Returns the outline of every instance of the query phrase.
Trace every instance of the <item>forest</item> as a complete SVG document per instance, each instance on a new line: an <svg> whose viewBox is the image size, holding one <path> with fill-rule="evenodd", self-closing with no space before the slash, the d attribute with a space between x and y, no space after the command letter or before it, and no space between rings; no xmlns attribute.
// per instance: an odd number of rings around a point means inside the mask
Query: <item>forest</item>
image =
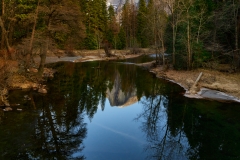
<svg viewBox="0 0 240 160"><path fill-rule="evenodd" d="M1 41L0 52L1 62L8 60L17 60L22 62L25 68L29 68L32 64L32 57L37 54L41 56L43 65L46 54L49 50L55 53L60 49L67 51L87 49L94 50L106 47L112 49L127 49L131 48L137 52L137 48L150 48L155 49L160 63L164 64L167 62L173 64L175 69L185 69L189 70L200 67L215 69L221 68L228 71L234 72L239 69L240 60L239 53L239 10L240 2L236 0L147 0L141 0L134 4L132 0L128 0L114 8L112 5L108 6L106 0L17 0L13 1L9 0L2 0L0 11Z"/></svg>

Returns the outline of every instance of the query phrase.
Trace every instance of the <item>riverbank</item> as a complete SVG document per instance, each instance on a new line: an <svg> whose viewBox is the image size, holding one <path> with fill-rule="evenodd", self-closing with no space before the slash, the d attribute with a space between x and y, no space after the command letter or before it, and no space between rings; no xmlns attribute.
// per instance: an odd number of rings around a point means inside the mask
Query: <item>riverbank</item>
<svg viewBox="0 0 240 160"><path fill-rule="evenodd" d="M35 63L35 67L29 68L26 72L18 61L7 60L7 61L0 57L0 107L11 106L7 99L8 95L8 90L20 89L24 90L28 90L33 89L43 94L47 93L47 86L42 84L49 78L53 78L55 71L50 68L44 68L43 74L41 75L38 74L38 67L40 63L40 57L35 55L34 59ZM97 61L101 61L105 60L105 61L121 59L135 58L144 54L151 53L151 49L139 49L137 54L131 54L134 52L130 50L112 50L112 57L107 57L103 49L98 50L82 50L66 51L60 50L56 53L48 51L45 64L51 63L62 62L60 61L76 62Z"/></svg>
<svg viewBox="0 0 240 160"><path fill-rule="evenodd" d="M166 70L159 66L155 68L149 69L154 65L154 60L153 62L149 62L141 64L135 64L148 69L152 72L156 74L157 77L166 79L178 84L183 87L186 91L185 96L192 98L202 98L215 100L226 101L235 101L240 102L240 92L239 94L240 86L240 74L236 73L219 72L214 70L200 69L189 71L182 71L170 69ZM104 60L108 60L125 59L137 57L143 54L149 54L153 52L148 49L144 49L138 54L131 54L131 50L124 50L126 51L118 50L114 51L114 57L106 57L103 50L87 51L77 51L73 54L76 56L72 57L65 56L59 57L54 56L52 57L47 57L46 63L53 63L61 61L82 62L89 61ZM189 93L190 88L192 87L198 76L202 71L203 75L197 84L196 89L195 87L194 93Z"/></svg>
<svg viewBox="0 0 240 160"><path fill-rule="evenodd" d="M238 73L228 73L216 71L215 70L199 69L188 71L179 71L171 69L166 70L164 71L161 67L157 67L150 70L150 71L154 73L157 77L166 79L178 84L182 86L186 91L186 92L185 96L193 98L201 98L218 100L227 101L233 101L240 102L240 83L239 78L240 80L240 74ZM196 86L195 91L195 93L189 93L190 89L191 88L201 72L203 73L203 74Z"/></svg>
<svg viewBox="0 0 240 160"><path fill-rule="evenodd" d="M105 60L106 61L113 60L124 59L135 58L140 56L144 54L148 54L154 52L150 49L140 49L138 50L138 54L132 54L132 51L130 50L113 50L112 53L113 54L111 57L107 57L103 49L98 49L100 50L77 50L70 52L72 53L67 53L63 51L58 51L58 53L48 53L47 57L46 58L46 64L50 63L63 62L65 61L70 62L77 62L96 61L101 61ZM37 55L34 59L37 64L40 62L40 57L38 56Z"/></svg>
<svg viewBox="0 0 240 160"><path fill-rule="evenodd" d="M154 62L155 61L141 64L135 64L148 69L155 74L159 78L163 78L174 82L182 86L186 91L185 96L193 98L202 98L218 100L231 101L236 101L240 102L240 92L239 94L240 86L240 74L236 73L227 73L210 70L203 69L199 69L190 71L178 71L171 69L166 70L159 66L155 68L151 68L154 66ZM107 61L112 60L134 58L140 56L144 54L149 54L153 52L148 49L142 49L139 54L131 54L131 50L118 50L114 51L112 57L106 57L103 50L85 51L74 51L70 56L62 51L57 53L48 53L46 60L46 64L49 63L54 63L63 61L74 62L81 62L103 60ZM0 80L4 81L6 87L7 85L8 89L34 89L46 93L46 86L40 85L43 77L39 77L33 76L37 73L37 69L31 68L28 72L26 78L25 74L19 74L20 67L16 62L12 61L7 63L9 65L5 65L4 72L0 74L5 75ZM190 87L192 87L198 76L202 71L203 75L197 85L194 91L194 94L189 94ZM48 77L53 78L54 71L50 69L44 68L45 73L43 75ZM38 55L34 59L37 67L39 65L40 59ZM0 100L0 106L4 106L4 104ZM4 63L0 63L0 68L1 66Z"/></svg>

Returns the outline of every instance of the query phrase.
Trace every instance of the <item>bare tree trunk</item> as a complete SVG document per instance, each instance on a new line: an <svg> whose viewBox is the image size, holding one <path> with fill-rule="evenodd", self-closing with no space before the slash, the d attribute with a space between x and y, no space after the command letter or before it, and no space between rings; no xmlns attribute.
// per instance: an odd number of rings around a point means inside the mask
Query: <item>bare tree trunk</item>
<svg viewBox="0 0 240 160"><path fill-rule="evenodd" d="M28 68L30 64L30 62L33 58L32 53L33 46L32 48L33 44L33 43L35 32L37 22L38 12L39 4L40 0L38 0L38 2L35 15L34 18L34 22L32 32L29 46L27 58L26 62L27 66L26 64L27 68Z"/></svg>
<svg viewBox="0 0 240 160"><path fill-rule="evenodd" d="M217 23L217 15L215 11L214 14L214 23L213 36L213 41L214 47L212 48L214 48L212 52L212 60L214 58L214 54L216 39L217 31L217 27L215 26L219 25Z"/></svg>
<svg viewBox="0 0 240 160"><path fill-rule="evenodd" d="M9 45L12 46L13 42L13 37L14 31L15 21L11 21L8 31L8 37Z"/></svg>
<svg viewBox="0 0 240 160"><path fill-rule="evenodd" d="M200 20L197 33L197 41L196 39L198 45L199 42L200 30L201 30L203 17L204 8L202 8L201 11L200 16Z"/></svg>
<svg viewBox="0 0 240 160"><path fill-rule="evenodd" d="M29 47L29 51L31 55L32 53L33 43L35 32L37 21L38 16L38 12L39 4L40 0L38 0L38 2L35 15L34 18L34 23L31 36Z"/></svg>
<svg viewBox="0 0 240 160"><path fill-rule="evenodd" d="M162 46L162 54L163 66L165 66L165 54L164 56L165 48L164 42L165 41L161 40Z"/></svg>
<svg viewBox="0 0 240 160"><path fill-rule="evenodd" d="M171 10L172 18L172 40L173 38L172 45L172 51L173 49L172 53L173 52L172 54L173 58L172 56L173 63L172 61L174 67L175 63L175 56L176 48L175 50L176 36L176 31L177 31L175 27L176 27L174 15L175 14L173 6L174 6L173 2L171 0L168 5L170 10ZM171 8L170 6L171 4Z"/></svg>
<svg viewBox="0 0 240 160"><path fill-rule="evenodd" d="M190 39L190 23L188 18L187 25L187 43L188 57L188 70L192 69L191 68L192 58L191 48Z"/></svg>
<svg viewBox="0 0 240 160"><path fill-rule="evenodd" d="M46 56L48 48L48 37L45 43L44 41L44 43L42 47L41 46L40 55L40 59L41 57L40 64L38 69L38 73L41 74L43 73L44 69L45 62L46 60Z"/></svg>
<svg viewBox="0 0 240 160"><path fill-rule="evenodd" d="M238 32L238 8L239 2L235 4L234 5L235 11L234 12L235 26L235 50L238 50L238 35L239 37ZM234 4L234 1L233 2Z"/></svg>
<svg viewBox="0 0 240 160"><path fill-rule="evenodd" d="M4 40L6 44L7 50L7 52L5 56L5 59L11 59L11 47L10 47L6 33L6 32L2 18L0 16L0 25L2 32L3 37L4 35Z"/></svg>
<svg viewBox="0 0 240 160"><path fill-rule="evenodd" d="M173 34L172 32L173 36L173 40L172 44L173 54L172 52L173 56L172 54L173 58L172 56L173 60L173 67L175 64L175 51L176 53L175 49L176 37L175 29L175 25L171 26L173 27L172 30ZM173 23L174 23L174 22L173 21Z"/></svg>
<svg viewBox="0 0 240 160"><path fill-rule="evenodd" d="M1 36L1 49L4 49L4 40L5 40L4 34L6 33L3 31L3 28L2 28L2 36ZM5 13L5 1L4 0L2 0L2 15L1 15L3 17ZM2 22L4 25L3 20L1 18ZM2 27L2 26L1 27Z"/></svg>

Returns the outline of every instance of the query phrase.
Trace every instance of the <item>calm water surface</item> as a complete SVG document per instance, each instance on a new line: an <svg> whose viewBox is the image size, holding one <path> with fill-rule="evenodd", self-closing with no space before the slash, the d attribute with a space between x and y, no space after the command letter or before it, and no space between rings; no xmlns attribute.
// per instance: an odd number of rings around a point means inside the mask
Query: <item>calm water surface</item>
<svg viewBox="0 0 240 160"><path fill-rule="evenodd" d="M13 107L14 111L10 112L0 113L0 159L78 159L101 160L134 160L151 159L155 160L208 159L240 159L240 103L222 103L214 101L190 99L183 96L184 90L177 85L157 78L147 71L132 65L132 63L150 61L147 57L119 62L113 62L59 63L51 64L58 72L53 80L48 81L49 93L45 96L32 91L11 91L10 100L13 105L19 102L20 106ZM20 113L17 108L24 109ZM30 98L24 99L25 94Z"/></svg>

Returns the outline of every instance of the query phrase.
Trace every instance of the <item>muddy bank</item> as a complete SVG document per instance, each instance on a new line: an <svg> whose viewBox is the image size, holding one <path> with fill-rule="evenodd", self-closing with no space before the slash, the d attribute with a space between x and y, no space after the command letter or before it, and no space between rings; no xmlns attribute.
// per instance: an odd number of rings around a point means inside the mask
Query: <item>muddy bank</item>
<svg viewBox="0 0 240 160"><path fill-rule="evenodd" d="M190 71L178 71L171 69L164 71L161 66L156 68L149 70L157 76L157 77L166 79L178 84L183 87L186 91L185 97L186 96L192 98L201 98L217 100L222 101L233 101L240 102L240 83L239 78L240 80L240 74L236 73L225 73L217 71L203 69L199 69ZM191 88L201 72L203 73L203 74L196 86L195 91L193 94L189 92L190 88Z"/></svg>

